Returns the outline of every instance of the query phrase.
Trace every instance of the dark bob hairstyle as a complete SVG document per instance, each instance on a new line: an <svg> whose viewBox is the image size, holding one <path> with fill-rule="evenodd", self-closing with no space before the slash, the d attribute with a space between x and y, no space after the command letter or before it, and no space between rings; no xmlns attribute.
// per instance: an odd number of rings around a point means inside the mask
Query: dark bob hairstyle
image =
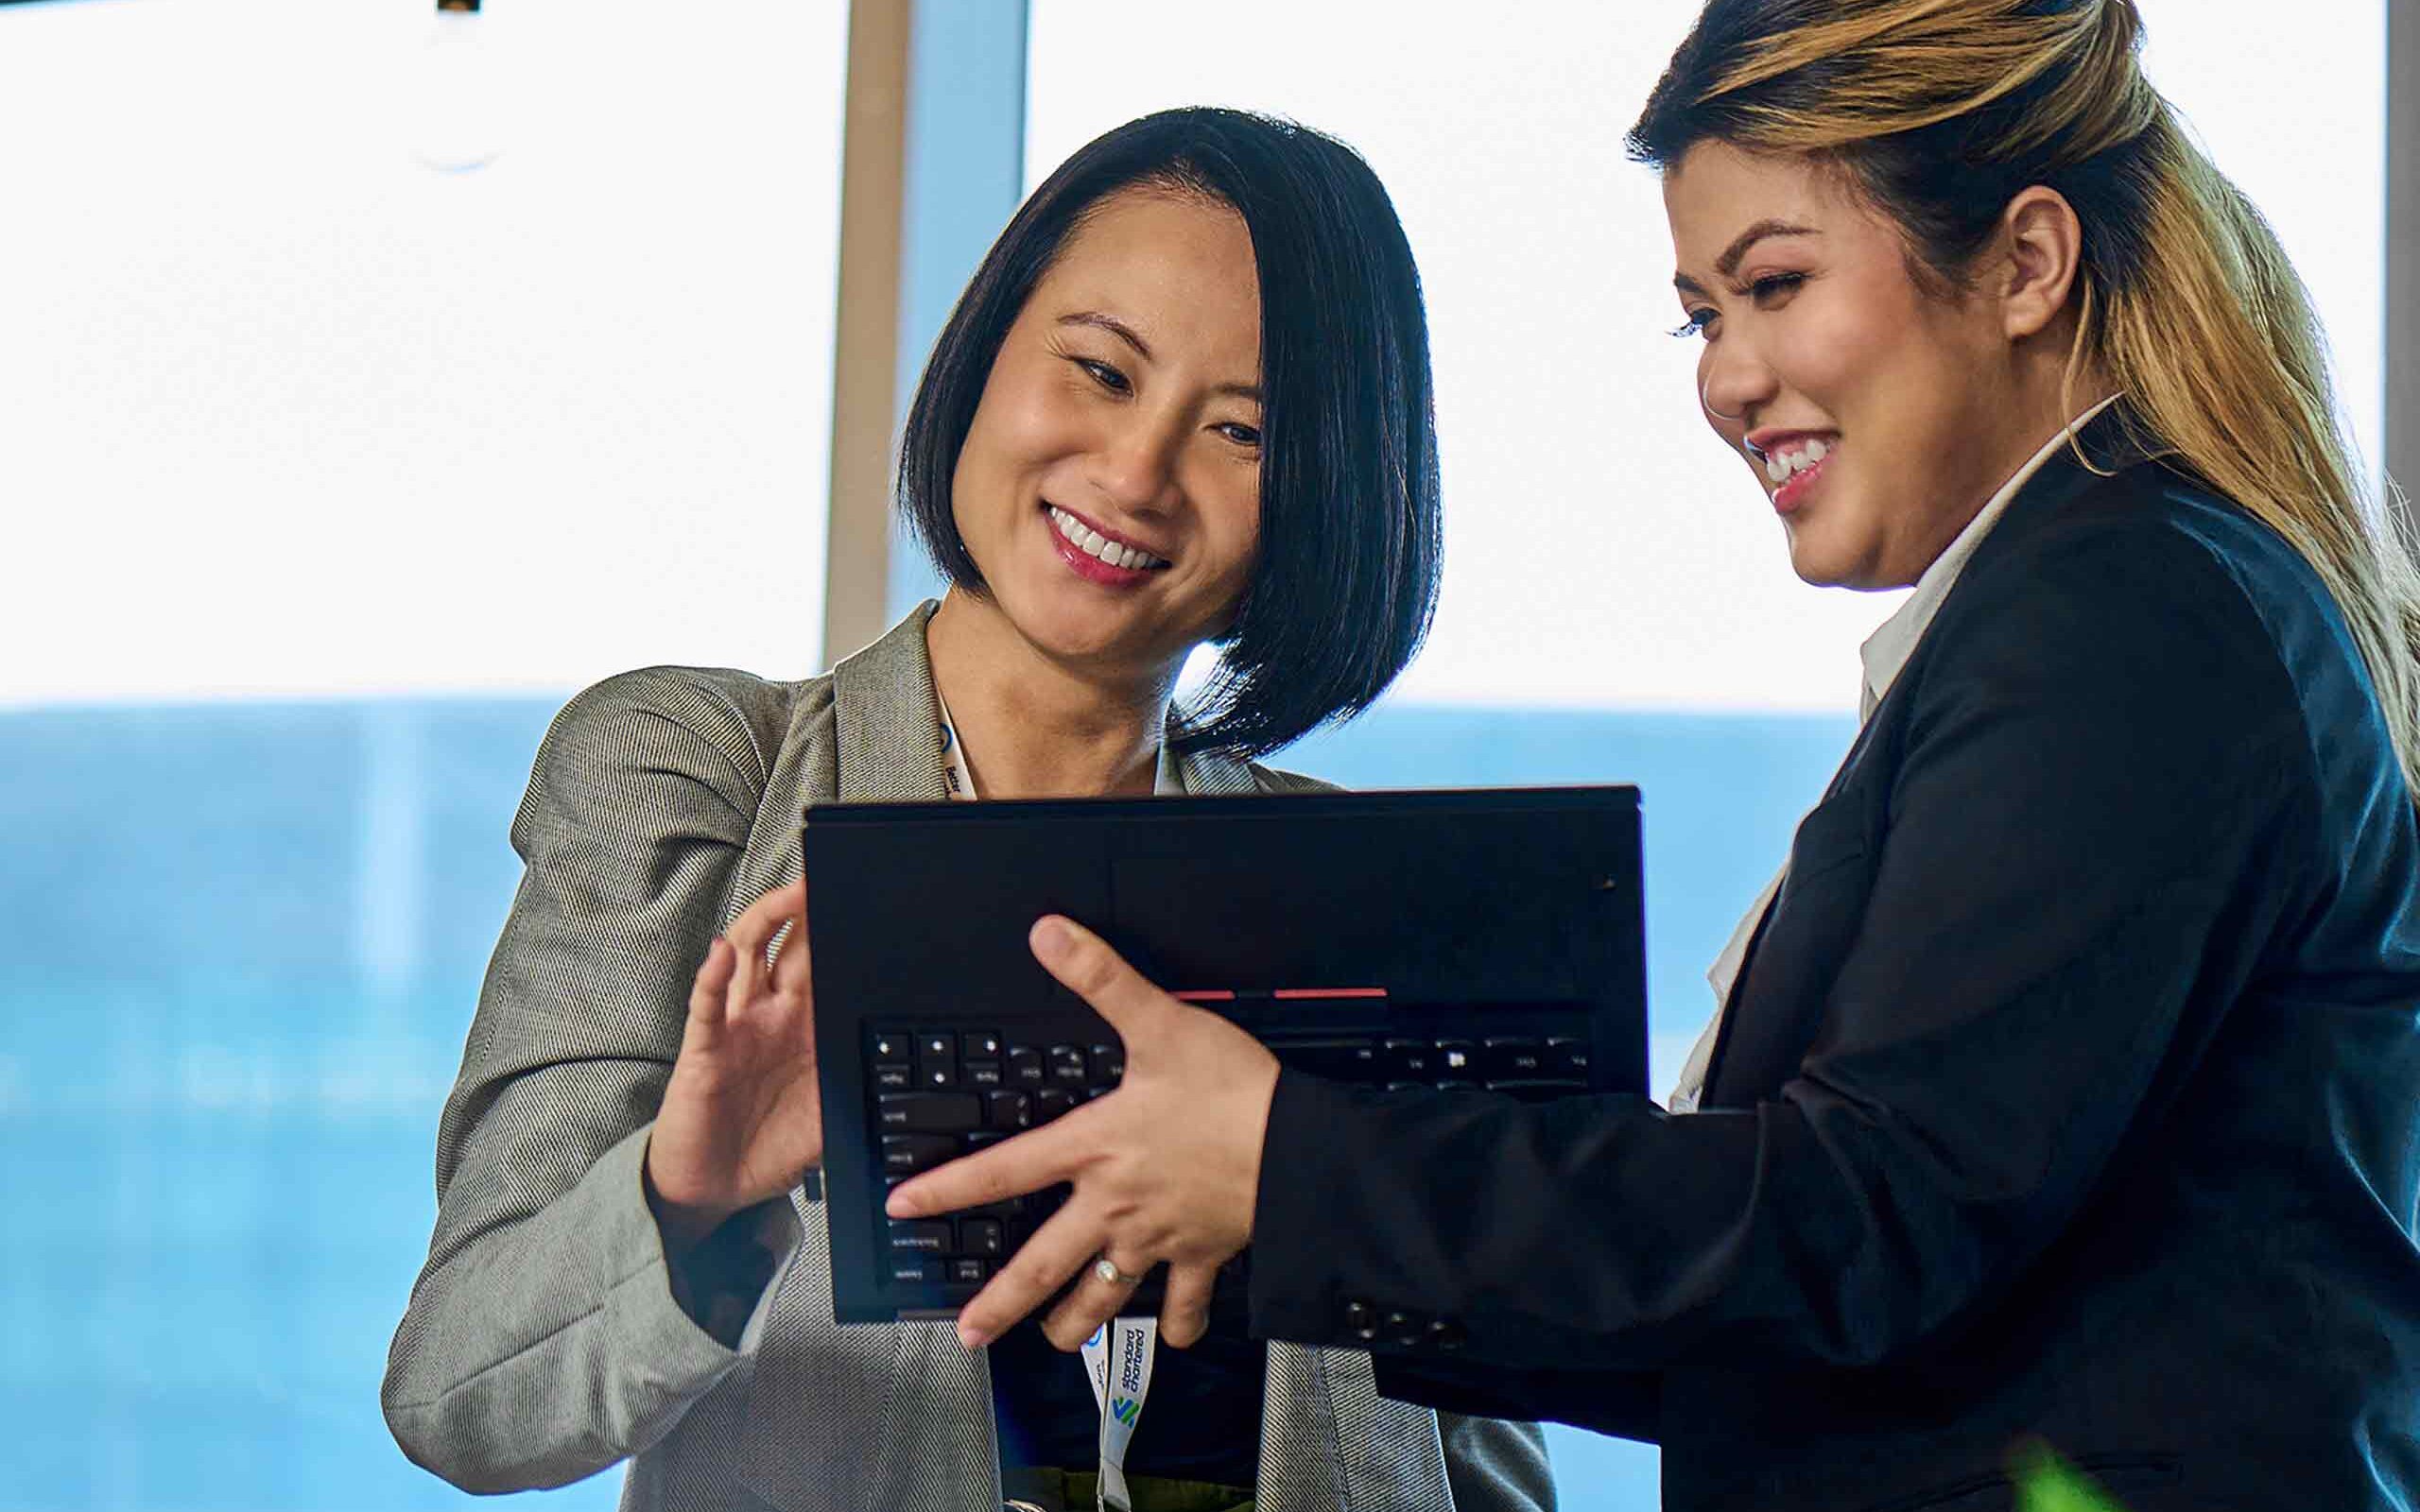
<svg viewBox="0 0 2420 1512"><path fill-rule="evenodd" d="M1433 620L1441 566L1441 508L1424 303L1415 262L1388 195L1366 163L1338 141L1290 123L1239 111L1196 108L1159 112L1111 130L1073 155L1026 201L984 259L938 339L905 424L898 477L898 508L942 574L968 593L986 590L953 520L952 477L996 355L1029 294L1093 208L1123 189L1149 188L1196 195L1235 209L1249 230L1258 270L1262 406L1258 554L1212 680L1184 714L1175 747L1259 756L1370 705L1413 658Z"/></svg>

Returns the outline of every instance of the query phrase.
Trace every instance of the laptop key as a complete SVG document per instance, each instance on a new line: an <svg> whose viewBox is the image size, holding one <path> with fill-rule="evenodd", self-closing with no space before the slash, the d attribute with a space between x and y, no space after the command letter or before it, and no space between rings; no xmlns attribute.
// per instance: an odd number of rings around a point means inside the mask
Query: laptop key
<svg viewBox="0 0 2420 1512"><path fill-rule="evenodd" d="M881 1138L882 1169L888 1174L913 1175L946 1162L959 1153L959 1143L955 1138L942 1134L917 1133L886 1135Z"/></svg>
<svg viewBox="0 0 2420 1512"><path fill-rule="evenodd" d="M873 1068L873 1082L877 1092L901 1092L912 1091L915 1086L914 1074L911 1066L905 1064L881 1064Z"/></svg>
<svg viewBox="0 0 2420 1512"><path fill-rule="evenodd" d="M1053 1083L1061 1085L1080 1085L1087 1080L1087 1065L1082 1052L1074 1045L1054 1045L1048 1050L1048 1063L1050 1078Z"/></svg>
<svg viewBox="0 0 2420 1512"><path fill-rule="evenodd" d="M880 1096L876 1104L877 1126L889 1133L961 1133L978 1128L983 1119L979 1098L970 1092L912 1092Z"/></svg>
<svg viewBox="0 0 2420 1512"><path fill-rule="evenodd" d="M929 1031L918 1036L916 1050L917 1086L926 1090L952 1090L959 1085L958 1036L952 1033Z"/></svg>
<svg viewBox="0 0 2420 1512"><path fill-rule="evenodd" d="M1026 1047L1011 1047L1006 1058L1008 1085L1036 1091L1046 1084L1047 1077L1041 1051Z"/></svg>
<svg viewBox="0 0 2420 1512"><path fill-rule="evenodd" d="M1536 1098L1559 1096L1586 1091L1586 1083L1566 1078L1527 1077L1492 1079L1483 1084L1486 1091Z"/></svg>
<svg viewBox="0 0 2420 1512"><path fill-rule="evenodd" d="M1046 1124L1071 1110L1077 1101L1068 1091L1053 1088L1035 1094L1034 1099L1035 1123Z"/></svg>
<svg viewBox="0 0 2420 1512"><path fill-rule="evenodd" d="M1436 1074L1437 1058L1435 1043L1427 1040L1388 1039L1381 1044L1381 1057L1386 1072L1392 1076L1408 1081L1426 1082Z"/></svg>
<svg viewBox="0 0 2420 1512"><path fill-rule="evenodd" d="M949 1262L949 1280L960 1284L979 1284L987 1279L988 1267L983 1260L970 1258L960 1258Z"/></svg>
<svg viewBox="0 0 2420 1512"><path fill-rule="evenodd" d="M1281 1061L1312 1074L1345 1080L1359 1081L1371 1079L1381 1070L1380 1049L1375 1041L1364 1039L1322 1039L1274 1042L1270 1047Z"/></svg>
<svg viewBox="0 0 2420 1512"><path fill-rule="evenodd" d="M1023 1091L992 1091L987 1100L987 1125L993 1129L1020 1130L1031 1127L1034 1122L1033 1096Z"/></svg>
<svg viewBox="0 0 2420 1512"><path fill-rule="evenodd" d="M890 1279L894 1283L911 1285L937 1283L942 1280L944 1274L942 1263L939 1260L921 1260L901 1256L890 1261L888 1271Z"/></svg>
<svg viewBox="0 0 2420 1512"><path fill-rule="evenodd" d="M894 1221L889 1225L889 1246L893 1255L944 1255L955 1248L951 1223L943 1220Z"/></svg>
<svg viewBox="0 0 2420 1512"><path fill-rule="evenodd" d="M1005 1232L1001 1221L969 1218L960 1220L959 1250L962 1253L986 1259L996 1259L1005 1254Z"/></svg>
<svg viewBox="0 0 2420 1512"><path fill-rule="evenodd" d="M1583 1038L1553 1037L1547 1041L1547 1066L1550 1074L1586 1078L1589 1069L1589 1043Z"/></svg>
<svg viewBox="0 0 2420 1512"><path fill-rule="evenodd" d="M869 1060L877 1065L895 1063L905 1065L912 1059L911 1038L901 1031L875 1030L871 1037Z"/></svg>
<svg viewBox="0 0 2420 1512"><path fill-rule="evenodd" d="M1087 1049L1087 1057L1091 1080L1097 1084L1114 1085L1121 1079L1125 1067L1125 1057L1122 1045L1094 1044Z"/></svg>
<svg viewBox="0 0 2420 1512"><path fill-rule="evenodd" d="M1546 1047L1539 1040L1524 1037L1489 1037L1482 1043L1482 1069L1491 1076L1507 1078L1542 1076L1545 1073Z"/></svg>

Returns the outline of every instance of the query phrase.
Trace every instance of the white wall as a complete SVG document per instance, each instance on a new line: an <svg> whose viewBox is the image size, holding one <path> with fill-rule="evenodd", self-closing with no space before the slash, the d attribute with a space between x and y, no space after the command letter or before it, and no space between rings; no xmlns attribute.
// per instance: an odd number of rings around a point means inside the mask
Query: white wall
<svg viewBox="0 0 2420 1512"><path fill-rule="evenodd" d="M503 154L476 172L439 173L418 158L479 124L422 97L431 0L90 0L0 9L0 181L8 217L0 235L0 704L229 696L564 688L630 664L685 659L801 676L818 658L845 6L720 0L488 0Z"/></svg>
<svg viewBox="0 0 2420 1512"><path fill-rule="evenodd" d="M1028 141L1029 183L1097 132L1150 110L1186 103L1242 105L1287 114L1353 142L1389 183L1422 264L1431 312L1449 528L1445 594L1434 641L1395 695L1403 700L1636 708L1851 709L1857 685L1856 645L1897 598L1808 590L1789 573L1776 524L1741 464L1719 452L1692 401L1693 346L1661 335L1680 319L1670 287L1670 250L1654 177L1622 158L1619 140L1699 7L1694 0L1525 0L1513 7L1412 0L1387 6L1233 0L1211 10L1098 0L1033 0ZM2370 456L2377 457L2382 404L2383 0L2332 0L2286 11L2262 0L2145 0L2151 76L2190 114L2218 158L2276 222L2333 332L2350 414Z"/></svg>

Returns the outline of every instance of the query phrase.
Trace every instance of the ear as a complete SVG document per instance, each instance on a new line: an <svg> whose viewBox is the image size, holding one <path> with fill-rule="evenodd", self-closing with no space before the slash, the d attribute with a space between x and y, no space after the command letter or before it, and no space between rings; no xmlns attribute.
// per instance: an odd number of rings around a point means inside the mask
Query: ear
<svg viewBox="0 0 2420 1512"><path fill-rule="evenodd" d="M2005 256L1998 288L2004 334L2012 342L2028 339L2048 329L2066 308L2081 269L2081 224L2069 202L2055 190L2036 184L2018 193L2003 211L2000 239Z"/></svg>

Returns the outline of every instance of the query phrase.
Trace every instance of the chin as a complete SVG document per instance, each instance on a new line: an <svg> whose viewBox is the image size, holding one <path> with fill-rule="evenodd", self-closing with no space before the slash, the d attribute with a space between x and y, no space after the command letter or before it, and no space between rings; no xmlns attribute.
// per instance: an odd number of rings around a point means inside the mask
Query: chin
<svg viewBox="0 0 2420 1512"><path fill-rule="evenodd" d="M1098 608L1051 601L1051 595L1035 595L1013 607L1005 606L1015 627L1028 643L1054 660L1075 662L1123 662L1143 654L1140 643L1148 638L1132 615L1103 611Z"/></svg>
<svg viewBox="0 0 2420 1512"><path fill-rule="evenodd" d="M1834 553L1826 551L1822 541L1808 539L1815 533L1793 529L1789 535L1789 554L1793 574L1809 586L1823 587L1842 586L1844 566Z"/></svg>
<svg viewBox="0 0 2420 1512"><path fill-rule="evenodd" d="M1788 526L1789 557L1794 575L1811 586L1864 591L1876 586L1876 563L1865 542L1832 539L1834 535L1810 522Z"/></svg>

